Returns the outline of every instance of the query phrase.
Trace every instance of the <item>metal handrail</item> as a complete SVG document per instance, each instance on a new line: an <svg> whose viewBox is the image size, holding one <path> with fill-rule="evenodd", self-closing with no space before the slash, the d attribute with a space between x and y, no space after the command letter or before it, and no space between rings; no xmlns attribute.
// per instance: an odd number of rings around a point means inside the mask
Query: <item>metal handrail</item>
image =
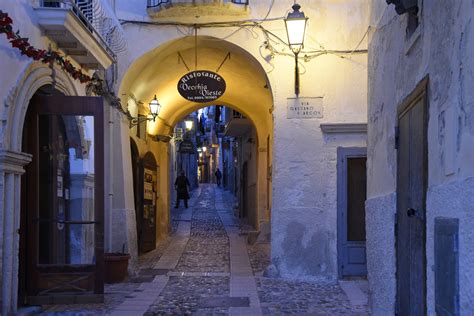
<svg viewBox="0 0 474 316"><path fill-rule="evenodd" d="M46 218L37 218L32 221L34 222L49 222L62 224L73 225L77 225L81 224L82 225L95 224L99 224L102 222L98 221L85 221L69 220L65 220Z"/></svg>
<svg viewBox="0 0 474 316"><path fill-rule="evenodd" d="M93 26L92 21L84 15L81 8L79 8L73 0L40 0L40 7L55 8L44 4L47 3L51 4L54 3L58 3L60 8L69 8L78 18L95 38L103 45L109 54L113 57L114 61L116 61L116 56L115 54L106 41L102 36ZM92 1L98 1L94 0ZM60 5L63 4L63 6Z"/></svg>

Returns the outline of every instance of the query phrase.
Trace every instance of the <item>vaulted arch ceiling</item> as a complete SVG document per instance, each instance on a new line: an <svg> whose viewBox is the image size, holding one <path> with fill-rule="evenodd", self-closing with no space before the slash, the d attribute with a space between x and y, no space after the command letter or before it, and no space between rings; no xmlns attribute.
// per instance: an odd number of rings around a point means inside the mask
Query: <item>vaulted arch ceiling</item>
<svg viewBox="0 0 474 316"><path fill-rule="evenodd" d="M204 106L217 104L231 106L244 114L253 121L259 133L270 133L272 124L271 120L272 96L266 74L256 59L246 51L236 45L226 41L206 36L198 36L197 41L197 69L216 72L226 80L226 90L223 96L211 103L194 103L182 98L177 89L177 85L180 78L189 71L186 67L185 62L190 70L195 70L196 37L186 37L164 44L142 56L131 65L123 79L119 93L127 96L131 95L145 104L149 104L155 93L162 106L159 117L164 118L149 125L148 132L153 135L166 134L171 132L166 125L173 126L186 115ZM228 53L230 53L230 58L218 69ZM183 61L179 59L178 52L182 57Z"/></svg>

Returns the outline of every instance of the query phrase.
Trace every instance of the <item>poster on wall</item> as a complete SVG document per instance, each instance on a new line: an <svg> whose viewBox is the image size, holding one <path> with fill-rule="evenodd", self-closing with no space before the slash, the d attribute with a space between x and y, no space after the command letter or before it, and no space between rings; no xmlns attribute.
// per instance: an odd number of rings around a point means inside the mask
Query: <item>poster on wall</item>
<svg viewBox="0 0 474 316"><path fill-rule="evenodd" d="M144 199L147 200L153 200L154 195L153 188L153 171L148 169L144 169Z"/></svg>
<svg viewBox="0 0 474 316"><path fill-rule="evenodd" d="M57 197L63 197L63 176L61 175L57 175Z"/></svg>
<svg viewBox="0 0 474 316"><path fill-rule="evenodd" d="M146 169L145 167L144 172L144 181L147 182L152 183L153 181L153 171L149 169Z"/></svg>
<svg viewBox="0 0 474 316"><path fill-rule="evenodd" d="M148 182L145 182L144 185L144 199L149 200L153 200L153 184Z"/></svg>

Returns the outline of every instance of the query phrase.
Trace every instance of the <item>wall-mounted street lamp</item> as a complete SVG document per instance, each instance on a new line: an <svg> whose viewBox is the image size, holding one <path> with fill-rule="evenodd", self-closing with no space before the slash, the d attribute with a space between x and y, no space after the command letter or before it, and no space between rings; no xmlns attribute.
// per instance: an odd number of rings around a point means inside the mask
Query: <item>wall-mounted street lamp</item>
<svg viewBox="0 0 474 316"><path fill-rule="evenodd" d="M207 147L203 146L202 149L203 152L205 153L207 151Z"/></svg>
<svg viewBox="0 0 474 316"><path fill-rule="evenodd" d="M188 131L192 130L193 126L193 121L191 120L186 120L185 123L186 130Z"/></svg>
<svg viewBox="0 0 474 316"><path fill-rule="evenodd" d="M295 3L292 7L293 11L289 13L285 20L285 24L288 38L289 45L295 56L295 93L297 97L300 91L299 82L299 78L298 55L303 47L305 34L306 25L308 18L304 16L304 12L299 11L301 7L300 5Z"/></svg>
<svg viewBox="0 0 474 316"><path fill-rule="evenodd" d="M139 124L145 121L155 121L156 117L158 117L161 107L161 106L157 99L155 94L153 99L149 104L149 108L151 117L147 116L132 117L131 121L130 122L130 128Z"/></svg>

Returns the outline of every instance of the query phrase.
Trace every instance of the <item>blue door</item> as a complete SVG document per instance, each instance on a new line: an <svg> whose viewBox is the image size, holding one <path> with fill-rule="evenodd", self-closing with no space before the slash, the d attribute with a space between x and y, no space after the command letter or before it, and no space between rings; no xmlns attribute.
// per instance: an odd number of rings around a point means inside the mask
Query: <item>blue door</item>
<svg viewBox="0 0 474 316"><path fill-rule="evenodd" d="M366 148L338 148L338 251L338 270L339 278L355 276L367 276L366 255L365 205L367 184L366 177Z"/></svg>

